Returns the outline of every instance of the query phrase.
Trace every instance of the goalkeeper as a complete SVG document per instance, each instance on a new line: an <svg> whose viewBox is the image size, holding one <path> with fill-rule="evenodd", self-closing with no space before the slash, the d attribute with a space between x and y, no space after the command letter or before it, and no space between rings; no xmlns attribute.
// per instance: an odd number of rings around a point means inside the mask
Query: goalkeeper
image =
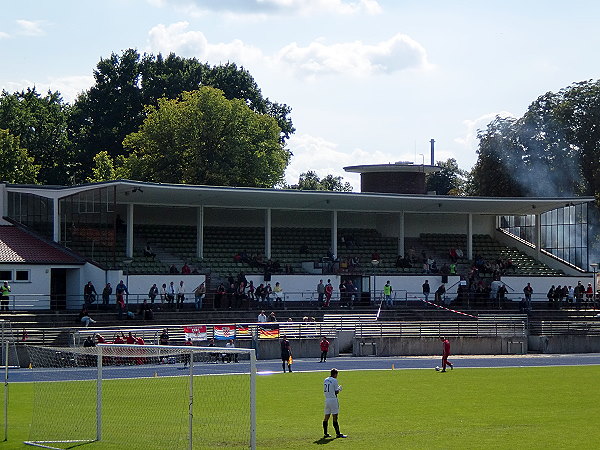
<svg viewBox="0 0 600 450"><path fill-rule="evenodd" d="M328 433L328 422L331 415L333 416L333 426L336 432L336 438L346 438L347 436L341 433L339 427L338 422L339 404L337 396L342 389L342 386L338 384L337 375L338 377L338 369L332 368L330 372L330 376L324 380L324 386L325 404L323 424L324 438L328 438L332 436Z"/></svg>

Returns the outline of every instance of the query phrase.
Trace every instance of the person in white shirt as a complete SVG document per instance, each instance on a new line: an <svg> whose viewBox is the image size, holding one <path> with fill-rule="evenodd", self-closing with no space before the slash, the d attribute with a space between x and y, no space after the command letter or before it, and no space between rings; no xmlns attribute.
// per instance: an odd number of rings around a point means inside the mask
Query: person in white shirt
<svg viewBox="0 0 600 450"><path fill-rule="evenodd" d="M260 322L267 322L267 317L264 310L262 310L260 314L258 316L257 321Z"/></svg>
<svg viewBox="0 0 600 450"><path fill-rule="evenodd" d="M323 421L324 438L332 437L328 432L328 425L329 417L333 415L333 425L336 432L336 437L341 438L346 438L347 436L341 433L339 427L338 422L339 404L337 396L342 389L337 380L338 370L333 367L330 372L330 376L324 380L325 409L324 410L325 413Z"/></svg>
<svg viewBox="0 0 600 450"><path fill-rule="evenodd" d="M185 291L184 282L182 281L181 280L178 288L177 291L177 309L181 308L183 307L183 303L185 299Z"/></svg>

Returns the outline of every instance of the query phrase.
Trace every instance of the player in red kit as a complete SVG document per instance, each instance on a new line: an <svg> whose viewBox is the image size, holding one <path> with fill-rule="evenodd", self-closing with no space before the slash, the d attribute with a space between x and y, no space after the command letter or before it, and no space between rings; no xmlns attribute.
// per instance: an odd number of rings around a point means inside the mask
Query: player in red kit
<svg viewBox="0 0 600 450"><path fill-rule="evenodd" d="M323 336L320 342L320 348L321 352L320 363L325 362L326 362L327 355L330 344L328 340L327 340L325 336Z"/></svg>
<svg viewBox="0 0 600 450"><path fill-rule="evenodd" d="M450 343L448 339L444 337L441 337L440 340L441 340L443 344L442 365L442 371L440 372L446 372L446 365L450 366L451 370L453 369L453 365L449 360L448 362L448 358L450 354Z"/></svg>

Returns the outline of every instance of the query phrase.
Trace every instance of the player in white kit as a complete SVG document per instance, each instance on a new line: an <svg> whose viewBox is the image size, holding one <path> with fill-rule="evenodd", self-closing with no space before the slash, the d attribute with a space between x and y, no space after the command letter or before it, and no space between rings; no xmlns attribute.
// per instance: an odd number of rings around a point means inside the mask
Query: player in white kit
<svg viewBox="0 0 600 450"><path fill-rule="evenodd" d="M325 408L324 410L325 414L323 422L324 438L332 437L328 432L328 421L331 414L333 417L333 425L336 432L336 437L341 438L346 438L347 436L341 433L339 429L338 421L339 405L337 396L342 389L342 386L338 382L337 378L338 374L338 369L332 368L329 376L324 381Z"/></svg>

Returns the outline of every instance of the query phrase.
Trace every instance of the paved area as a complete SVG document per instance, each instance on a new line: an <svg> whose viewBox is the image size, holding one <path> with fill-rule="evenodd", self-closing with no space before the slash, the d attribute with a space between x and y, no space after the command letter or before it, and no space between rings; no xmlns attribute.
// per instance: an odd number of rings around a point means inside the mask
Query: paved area
<svg viewBox="0 0 600 450"><path fill-rule="evenodd" d="M343 370L381 370L394 368L395 370L424 369L433 368L441 364L440 357L361 357L342 356L328 359L326 363L319 363L317 359L295 359L292 367L295 372L325 371L333 367ZM485 356L468 356L462 355L452 356L451 360L455 365L455 369L476 368L527 367L600 365L600 354L579 354L551 355L545 355ZM59 369L49 368L31 369L9 369L9 382L59 381L93 379L97 378L97 370L93 368L63 368ZM108 366L103 369L103 378L125 378L182 376L189 374L189 368L184 368L181 363L173 364L121 366ZM194 363L194 373L200 375L214 375L234 373L249 373L249 361L241 361L237 363ZM257 372L262 375L282 372L281 361L275 360L257 361Z"/></svg>

